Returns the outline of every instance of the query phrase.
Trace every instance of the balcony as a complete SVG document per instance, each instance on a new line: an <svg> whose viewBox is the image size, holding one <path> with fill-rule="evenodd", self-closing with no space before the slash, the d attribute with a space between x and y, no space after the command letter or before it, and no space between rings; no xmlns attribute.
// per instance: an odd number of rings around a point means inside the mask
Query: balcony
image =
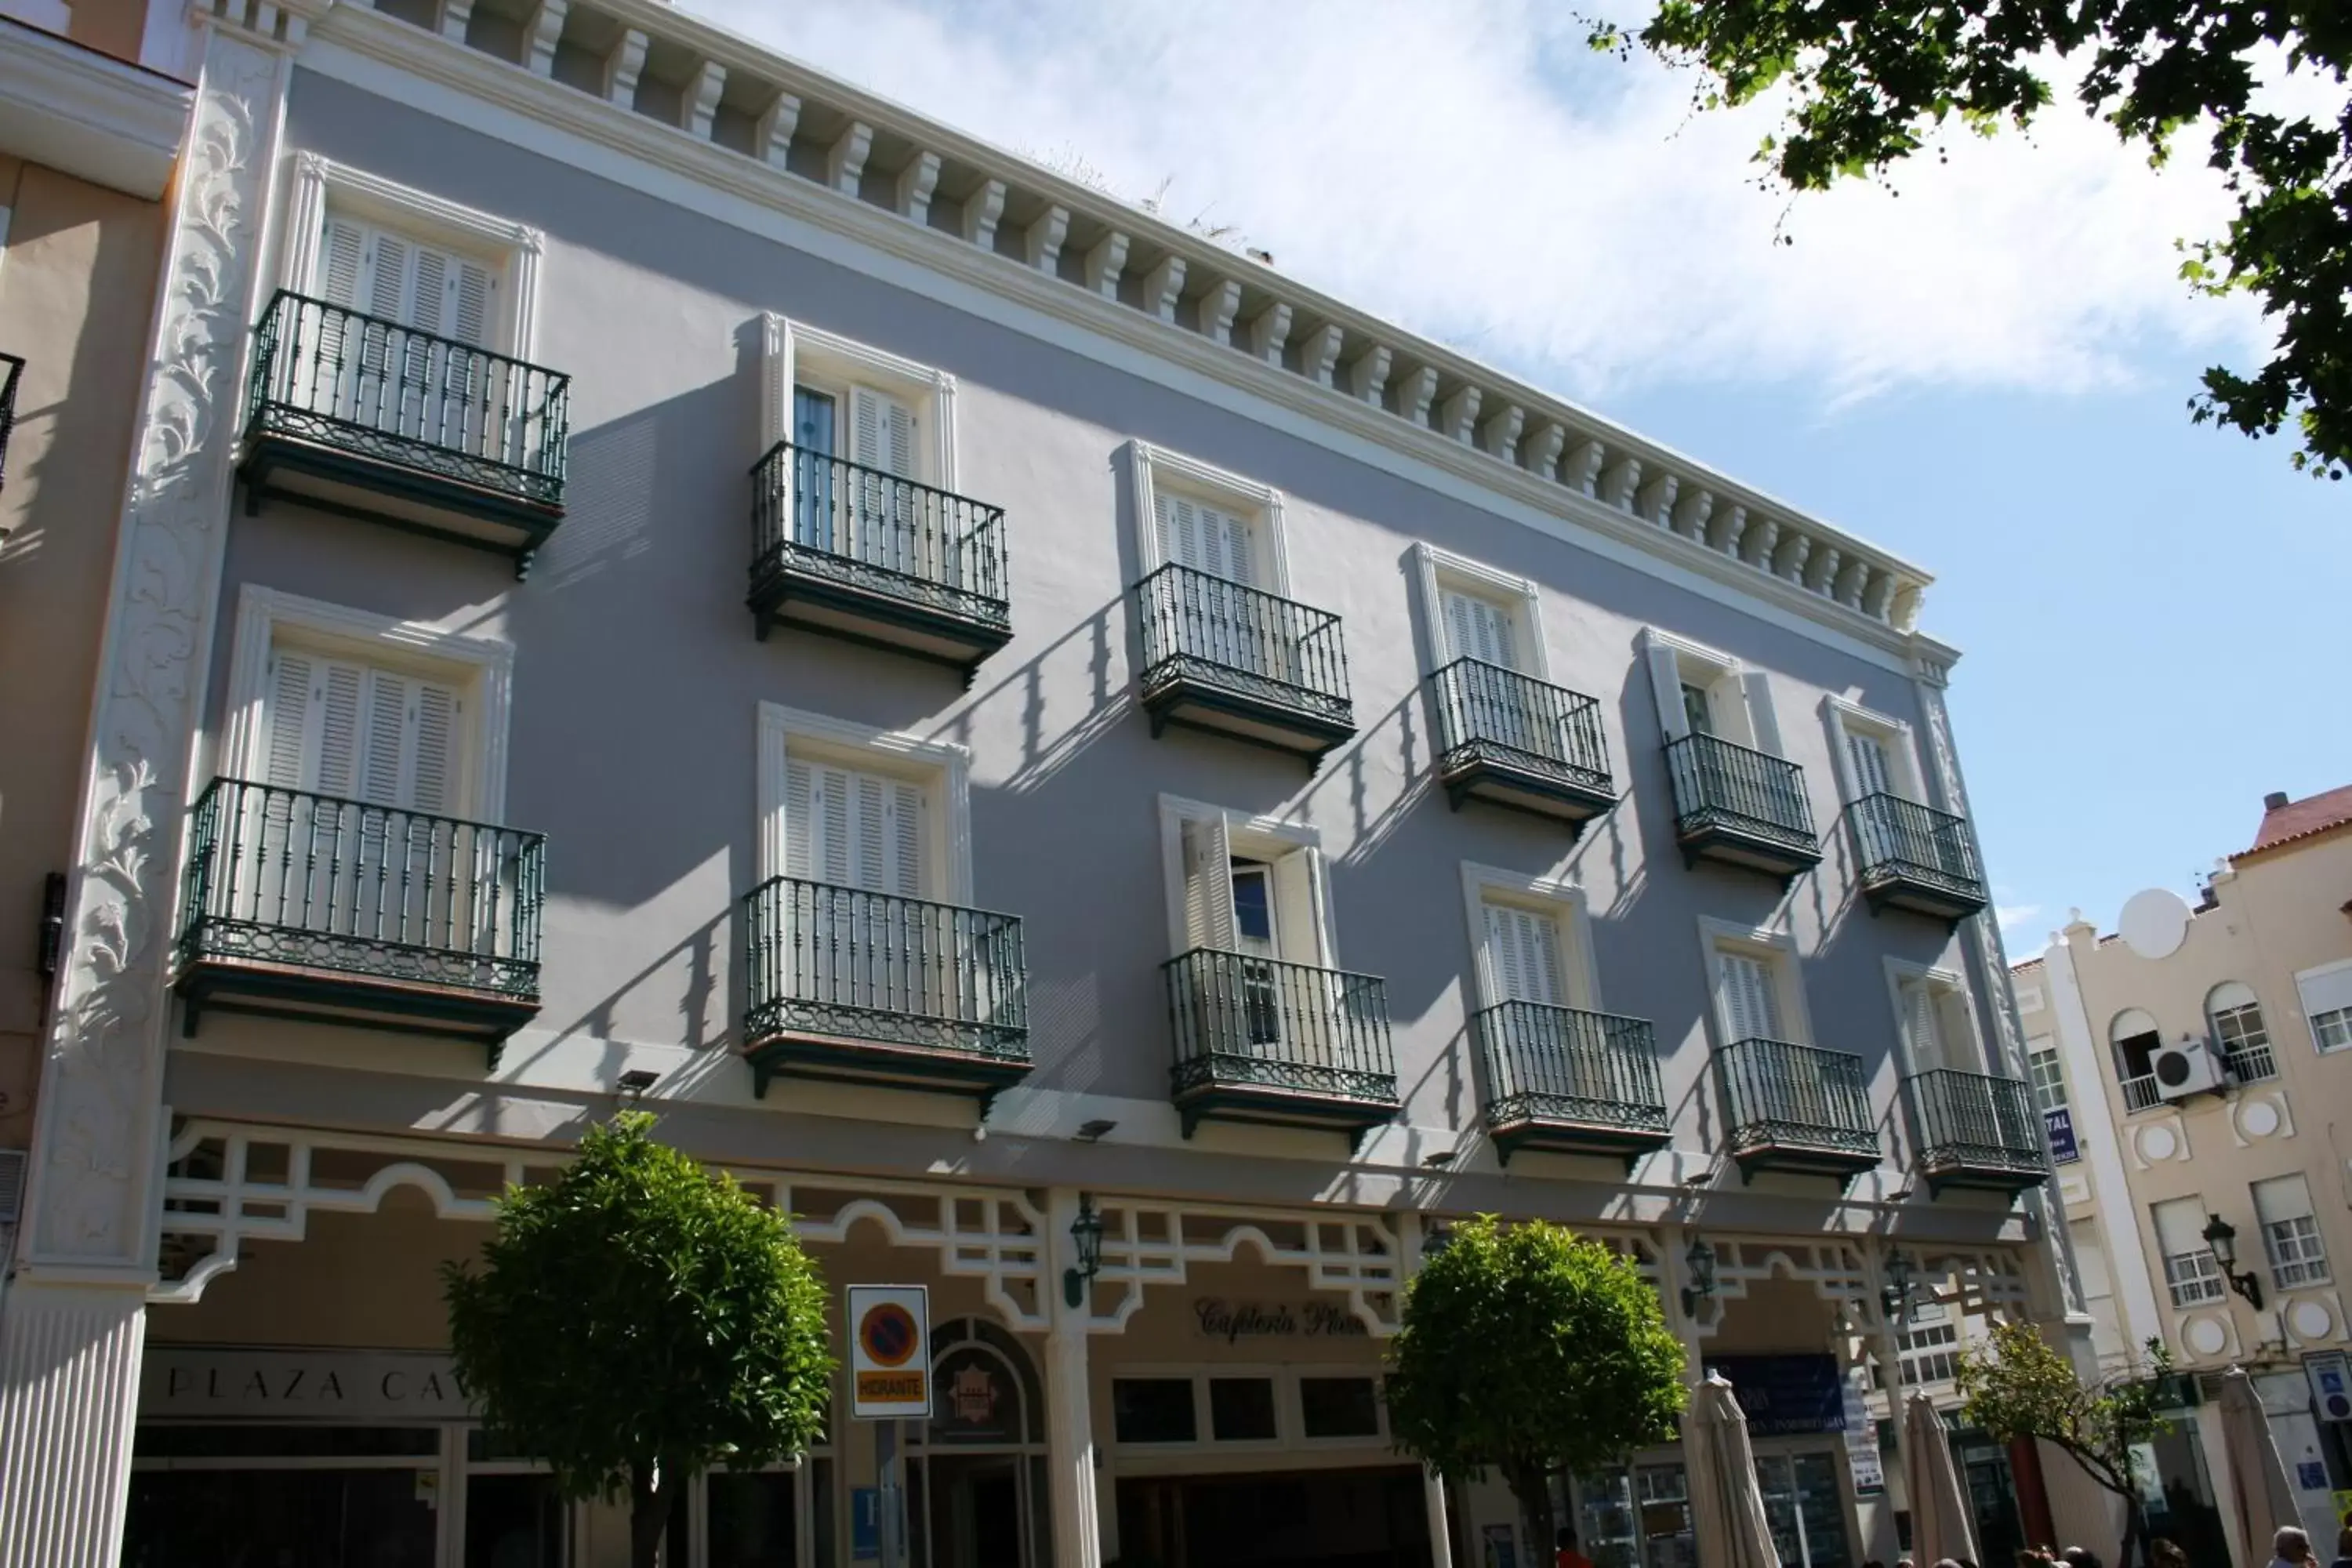
<svg viewBox="0 0 2352 1568"><path fill-rule="evenodd" d="M1211 730L1317 761L1355 733L1339 616L1172 563L1146 576L1134 589L1141 626L1143 702L1156 737L1171 723Z"/></svg>
<svg viewBox="0 0 2352 1568"><path fill-rule="evenodd" d="M1016 917L796 879L777 877L744 899L748 992L742 1050L752 1069L755 1097L763 1098L773 1078L790 1076L943 1091L976 1097L983 1121L994 1097L1030 1072L1022 921Z"/></svg>
<svg viewBox="0 0 2352 1568"><path fill-rule="evenodd" d="M257 325L256 357L239 468L251 513L268 496L289 497L317 509L365 519L513 556L519 578L562 519L568 422L569 376L281 289Z"/></svg>
<svg viewBox="0 0 2352 1568"><path fill-rule="evenodd" d="M775 625L785 624L932 660L961 670L968 685L977 666L1012 637L1004 519L1002 510L823 453L779 443L755 465L749 604L762 640Z"/></svg>
<svg viewBox="0 0 2352 1568"><path fill-rule="evenodd" d="M1852 1054L1765 1038L1748 1038L1716 1052L1714 1065L1725 1126L1725 1144L1746 1178L1759 1169L1847 1178L1880 1163L1880 1150L1861 1058Z"/></svg>
<svg viewBox="0 0 2352 1568"><path fill-rule="evenodd" d="M1931 1195L1945 1187L1973 1188L2013 1193L2042 1184L2049 1175L2047 1128L2033 1104L2030 1087L2021 1080L1952 1069L1934 1069L1905 1077L1903 1089L1907 1121L1921 1175L1927 1181Z"/></svg>
<svg viewBox="0 0 2352 1568"><path fill-rule="evenodd" d="M1874 794L1854 801L1844 816L1854 846L1859 880L1870 909L1898 908L1956 923L1983 910L1989 901L1967 819L1888 794Z"/></svg>
<svg viewBox="0 0 2352 1568"><path fill-rule="evenodd" d="M1482 1010L1474 1019L1487 1086L1484 1119L1504 1165L1521 1148L1556 1152L1595 1154L1622 1158L1629 1173L1643 1154L1670 1142L1669 1121L1650 1022L1522 1001L1510 1001Z"/></svg>
<svg viewBox="0 0 2352 1568"><path fill-rule="evenodd" d="M224 778L208 786L194 813L173 984L184 1003L183 1032L193 1037L205 1011L259 1013L306 1021L444 1035L484 1043L494 1068L504 1040L539 1011L539 952L545 840L541 835Z"/></svg>
<svg viewBox="0 0 2352 1568"><path fill-rule="evenodd" d="M1598 700L1475 658L1464 657L1429 677L1439 717L1439 776L1455 810L1469 797L1569 823L1572 834L1616 803Z"/></svg>
<svg viewBox="0 0 2352 1568"><path fill-rule="evenodd" d="M1401 1105L1385 1006L1383 980L1210 948L1195 949L1165 964L1176 1047L1171 1090L1188 1139L1205 1119L1314 1127L1346 1131L1357 1148L1372 1129L1391 1121Z"/></svg>
<svg viewBox="0 0 2352 1568"><path fill-rule="evenodd" d="M1821 859L1801 768L1795 763L1708 735L1694 733L1673 742L1665 748L1675 796L1676 837L1687 866L1704 858L1759 870L1786 882Z"/></svg>
<svg viewBox="0 0 2352 1568"><path fill-rule="evenodd" d="M26 362L20 356L0 352L0 367L5 367L5 376L0 376L0 486L4 486L6 453L16 419L16 407L20 381Z"/></svg>

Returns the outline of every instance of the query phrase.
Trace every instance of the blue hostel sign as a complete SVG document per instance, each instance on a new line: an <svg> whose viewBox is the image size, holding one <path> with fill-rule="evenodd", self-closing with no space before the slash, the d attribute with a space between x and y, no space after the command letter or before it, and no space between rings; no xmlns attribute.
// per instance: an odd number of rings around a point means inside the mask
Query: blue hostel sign
<svg viewBox="0 0 2352 1568"><path fill-rule="evenodd" d="M1729 1383L1754 1436L1779 1436L1839 1432L1845 1430L1844 1391L1836 1357L1827 1353L1811 1354L1728 1355L1705 1358L1704 1371L1721 1373Z"/></svg>
<svg viewBox="0 0 2352 1568"><path fill-rule="evenodd" d="M2044 1110L2048 1139L2053 1160L2061 1164L2079 1160L2079 1151L2069 1108L2051 1108Z"/></svg>

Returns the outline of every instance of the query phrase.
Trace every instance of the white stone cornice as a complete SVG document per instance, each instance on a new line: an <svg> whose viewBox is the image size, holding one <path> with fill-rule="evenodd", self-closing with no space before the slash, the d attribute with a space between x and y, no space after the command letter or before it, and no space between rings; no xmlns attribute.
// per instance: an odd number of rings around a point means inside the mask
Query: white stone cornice
<svg viewBox="0 0 2352 1568"><path fill-rule="evenodd" d="M1410 425L1428 428L1429 414L1438 384L1438 371L1433 366L1424 364L1416 367L1398 383L1397 411Z"/></svg>
<svg viewBox="0 0 2352 1568"><path fill-rule="evenodd" d="M995 238L1007 195L1006 185L1001 181L991 180L985 182L964 199L961 211L961 229L965 241L983 252L993 252Z"/></svg>
<svg viewBox="0 0 2352 1568"><path fill-rule="evenodd" d="M541 78L551 78L557 47L568 12L569 0L540 0L527 21L526 42L529 69Z"/></svg>
<svg viewBox="0 0 2352 1568"><path fill-rule="evenodd" d="M1392 352L1387 345L1376 344L1368 348L1349 363L1347 370L1347 392L1358 400L1377 406L1382 405L1392 361Z"/></svg>
<svg viewBox="0 0 2352 1568"><path fill-rule="evenodd" d="M606 97L615 106L631 110L634 106L645 58L649 47L649 35L635 28L627 28L607 61Z"/></svg>
<svg viewBox="0 0 2352 1568"><path fill-rule="evenodd" d="M1029 267L1050 275L1057 273L1061 251L1068 230L1070 212L1066 206L1051 205L1023 232L1024 255Z"/></svg>
<svg viewBox="0 0 2352 1568"><path fill-rule="evenodd" d="M866 163L870 152L875 133L873 126L861 121L851 121L826 151L826 184L844 195L855 198L859 194Z"/></svg>
<svg viewBox="0 0 2352 1568"><path fill-rule="evenodd" d="M1181 255L1167 254L1146 273L1142 287L1145 307L1163 321L1173 322L1186 274L1186 260Z"/></svg>
<svg viewBox="0 0 2352 1568"><path fill-rule="evenodd" d="M466 42L474 0L443 0L439 26L441 36L461 44Z"/></svg>
<svg viewBox="0 0 2352 1568"><path fill-rule="evenodd" d="M1733 505L1728 507L1716 506L1709 519L1706 540L1710 548L1736 558L1739 553L1741 539L1748 523L1748 508Z"/></svg>
<svg viewBox="0 0 2352 1568"><path fill-rule="evenodd" d="M803 108L801 98L788 91L780 93L760 118L755 130L755 155L768 166L780 172L787 170L790 150Z"/></svg>
<svg viewBox="0 0 2352 1568"><path fill-rule="evenodd" d="M5 26L5 48L0 48L0 106L6 108L6 148L12 155L152 202L165 194L189 124L193 91L184 84L119 60L37 28Z"/></svg>
<svg viewBox="0 0 2352 1568"><path fill-rule="evenodd" d="M1633 498L1641 481L1643 464L1637 457L1624 456L1607 468L1601 474L1598 496L1606 504L1629 510L1633 509Z"/></svg>
<svg viewBox="0 0 2352 1568"><path fill-rule="evenodd" d="M1526 416L1524 408L1517 405L1508 405L1487 417L1479 426L1478 444L1483 450L1507 462L1516 461L1517 451Z"/></svg>
<svg viewBox="0 0 2352 1568"><path fill-rule="evenodd" d="M938 153L923 150L901 169L894 184L894 198L898 213L919 225L928 225L930 205L942 167L942 161Z"/></svg>
<svg viewBox="0 0 2352 1568"><path fill-rule="evenodd" d="M1238 310L1242 286L1236 279L1223 279L1212 285L1199 300L1201 333L1217 344L1231 345L1233 321Z"/></svg>
<svg viewBox="0 0 2352 1568"><path fill-rule="evenodd" d="M1521 449L1521 461L1530 473L1548 479L1554 477L1568 437L1568 431L1556 421L1546 420L1540 422L1526 439Z"/></svg>
<svg viewBox="0 0 2352 1568"><path fill-rule="evenodd" d="M1108 233L1087 251L1084 272L1087 287L1106 299L1117 300L1130 243L1129 236L1124 231L1114 230Z"/></svg>
<svg viewBox="0 0 2352 1568"><path fill-rule="evenodd" d="M698 73L688 100L687 130L698 140L710 140L716 113L727 79L727 68L721 61L706 61Z"/></svg>
<svg viewBox="0 0 2352 1568"><path fill-rule="evenodd" d="M1668 524L1680 483L1672 473L1656 473L1648 477L1637 495L1633 509L1644 521L1663 526Z"/></svg>
<svg viewBox="0 0 2352 1568"><path fill-rule="evenodd" d="M1713 492L1699 489L1693 489L1680 496L1674 506L1671 523L1674 531L1685 537L1704 542L1706 536L1706 527L1715 504Z"/></svg>
<svg viewBox="0 0 2352 1568"><path fill-rule="evenodd" d="M1300 340L1300 373L1318 385L1330 386L1334 384L1334 367L1343 342L1343 331L1334 323L1324 323L1318 326Z"/></svg>
<svg viewBox="0 0 2352 1568"><path fill-rule="evenodd" d="M1248 333L1248 348L1252 354L1272 365L1280 366L1284 362L1284 353L1291 330L1293 309L1288 303L1276 301L1250 320Z"/></svg>
<svg viewBox="0 0 2352 1568"><path fill-rule="evenodd" d="M1563 462L1562 479L1571 490L1587 497L1597 497L1598 476L1605 458L1605 447L1598 439L1587 439L1578 444Z"/></svg>

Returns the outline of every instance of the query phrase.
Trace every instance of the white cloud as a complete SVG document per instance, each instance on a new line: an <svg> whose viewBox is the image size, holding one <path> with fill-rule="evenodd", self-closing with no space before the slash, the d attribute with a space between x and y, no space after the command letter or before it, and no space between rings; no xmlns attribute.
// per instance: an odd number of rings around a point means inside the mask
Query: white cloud
<svg viewBox="0 0 2352 1568"><path fill-rule="evenodd" d="M2043 906L2038 903L2014 904L1996 904L1994 911L1998 924L2005 938L2016 938L2023 934L2023 928L2042 913Z"/></svg>
<svg viewBox="0 0 2352 1568"><path fill-rule="evenodd" d="M1948 165L1928 155L1901 175L1899 195L1861 185L1800 201L1787 215L1794 246L1773 243L1785 198L1757 189L1749 154L1771 124L1759 113L1690 115L1688 82L1651 66L1592 58L1567 9L1529 0L1437 7L1399 0L1195 0L1150 7L1063 0L957 10L901 0L693 0L716 20L1003 145L1082 157L1125 195L1149 195L1172 176L1165 210L1237 225L1300 279L1577 396L1672 383L1804 380L1832 402L1910 384L2068 391L2126 379L2150 339L2241 354L2260 343L2250 310L2192 300L2176 277L2175 237L2216 232L2226 205L2197 156L2161 174L2068 107L2051 113L2032 139L1955 136Z"/></svg>

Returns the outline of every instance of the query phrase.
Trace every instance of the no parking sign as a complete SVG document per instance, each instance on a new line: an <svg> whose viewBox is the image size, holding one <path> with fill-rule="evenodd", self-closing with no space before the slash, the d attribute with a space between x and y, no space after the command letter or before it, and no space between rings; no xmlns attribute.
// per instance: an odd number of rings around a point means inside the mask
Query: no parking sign
<svg viewBox="0 0 2352 1568"><path fill-rule="evenodd" d="M928 1418L930 1411L928 1291L923 1286L850 1286L847 1292L847 1317L850 1330L853 1416L862 1419Z"/></svg>

